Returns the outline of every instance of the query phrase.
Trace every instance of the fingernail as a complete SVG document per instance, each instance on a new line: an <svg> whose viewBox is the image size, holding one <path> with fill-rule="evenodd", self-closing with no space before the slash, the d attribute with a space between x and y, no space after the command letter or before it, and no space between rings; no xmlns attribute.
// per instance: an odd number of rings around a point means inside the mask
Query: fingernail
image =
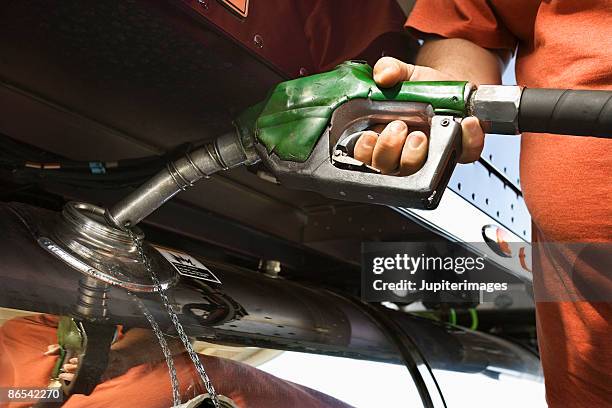
<svg viewBox="0 0 612 408"><path fill-rule="evenodd" d="M394 75L396 71L396 68L392 66L387 66L389 67L384 68L382 72L384 74L388 76Z"/></svg>
<svg viewBox="0 0 612 408"><path fill-rule="evenodd" d="M383 70L375 74L374 77L375 82L378 82L383 81L384 78L388 78L389 76L393 76L395 71L393 67L385 67Z"/></svg>
<svg viewBox="0 0 612 408"><path fill-rule="evenodd" d="M43 353L45 355L50 355L56 352L56 348L53 348L49 347L48 350Z"/></svg>
<svg viewBox="0 0 612 408"><path fill-rule="evenodd" d="M395 121L390 124L390 126L391 130L395 132L401 132L405 130L406 128L406 126L404 122L400 121Z"/></svg>
<svg viewBox="0 0 612 408"><path fill-rule="evenodd" d="M409 138L408 143L409 147L416 150L417 149L422 145L425 140L425 138L421 135L411 135Z"/></svg>
<svg viewBox="0 0 612 408"><path fill-rule="evenodd" d="M375 146L377 140L377 136L373 134L366 134L363 143L364 143L364 147L369 148L371 148Z"/></svg>

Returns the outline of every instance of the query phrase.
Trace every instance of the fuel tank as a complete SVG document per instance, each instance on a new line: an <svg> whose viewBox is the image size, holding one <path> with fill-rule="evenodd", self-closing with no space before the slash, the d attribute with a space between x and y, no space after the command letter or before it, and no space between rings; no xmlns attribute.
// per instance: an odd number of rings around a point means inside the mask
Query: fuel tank
<svg viewBox="0 0 612 408"><path fill-rule="evenodd" d="M183 257L183 264L204 265L210 273L206 279L194 273L179 272L167 291L172 306L190 336L216 343L308 352L407 365L423 393L440 393L434 379L438 377L444 382L445 373L461 373L495 379L506 376L540 382L542 378L539 361L536 355L520 346L493 336L435 322L405 313L363 303L359 300L337 293L266 275L232 265L214 262L182 252L179 248L172 248L173 253ZM0 204L0 258L2 265L0 272L0 307L63 315L73 314L78 297L78 282L84 275L40 246L36 226L42 223L52 223L60 217L59 213L18 203ZM108 324L121 324L133 327L148 327L148 323L126 289L112 284L107 292ZM156 293L141 292L137 294L155 316L163 330L170 333L172 325L164 312ZM158 243L169 251L169 242ZM175 263L165 258L172 268Z"/></svg>

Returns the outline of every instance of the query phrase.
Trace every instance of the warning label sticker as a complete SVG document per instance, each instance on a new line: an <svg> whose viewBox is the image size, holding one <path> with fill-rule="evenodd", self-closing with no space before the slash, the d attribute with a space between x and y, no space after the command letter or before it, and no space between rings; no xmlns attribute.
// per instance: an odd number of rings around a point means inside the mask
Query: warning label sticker
<svg viewBox="0 0 612 408"><path fill-rule="evenodd" d="M221 281L203 264L195 258L186 253L156 246L156 250L175 268L180 275L208 281L221 284Z"/></svg>

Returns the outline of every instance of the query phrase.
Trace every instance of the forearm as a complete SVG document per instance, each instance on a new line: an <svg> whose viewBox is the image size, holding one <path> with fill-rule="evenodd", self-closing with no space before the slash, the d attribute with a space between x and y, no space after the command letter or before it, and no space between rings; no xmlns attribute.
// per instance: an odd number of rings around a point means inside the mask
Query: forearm
<svg viewBox="0 0 612 408"><path fill-rule="evenodd" d="M122 339L111 346L111 364L119 364L118 371L137 365L145 363L153 363L164 360L164 356L160 348L159 342L151 330L136 328L127 331ZM176 355L184 351L182 344L178 338L166 337L171 354Z"/></svg>
<svg viewBox="0 0 612 408"><path fill-rule="evenodd" d="M475 84L501 84L501 74L509 55L494 52L481 47L469 41L461 39L430 39L421 47L416 60L416 64L430 67L447 74L459 80L468 80Z"/></svg>

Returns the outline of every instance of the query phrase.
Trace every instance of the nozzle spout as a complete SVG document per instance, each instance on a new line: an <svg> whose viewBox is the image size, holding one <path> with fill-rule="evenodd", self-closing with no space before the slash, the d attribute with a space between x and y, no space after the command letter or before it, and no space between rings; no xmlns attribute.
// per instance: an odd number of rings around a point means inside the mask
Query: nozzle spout
<svg viewBox="0 0 612 408"><path fill-rule="evenodd" d="M213 142L204 145L167 164L166 168L160 171L149 180L105 212L105 217L108 223L118 228L123 229L134 226L180 192L192 186L201 179L222 170L226 170L244 164L251 164L257 161L256 155L243 145L238 133L234 132L223 135Z"/></svg>

